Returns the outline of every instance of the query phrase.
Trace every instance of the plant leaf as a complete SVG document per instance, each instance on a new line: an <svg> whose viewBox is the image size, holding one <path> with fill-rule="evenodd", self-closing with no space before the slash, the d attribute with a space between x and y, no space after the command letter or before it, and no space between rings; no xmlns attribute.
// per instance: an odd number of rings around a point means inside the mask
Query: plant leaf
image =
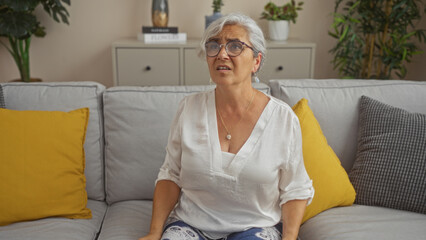
<svg viewBox="0 0 426 240"><path fill-rule="evenodd" d="M342 34L339 39L340 42L345 38L347 33L349 29L349 28L350 27L346 26Z"/></svg>
<svg viewBox="0 0 426 240"><path fill-rule="evenodd" d="M37 23L36 17L29 13L21 12L11 12L0 15L0 36L11 36L15 38L20 38L18 39L26 38L32 35L36 29Z"/></svg>
<svg viewBox="0 0 426 240"><path fill-rule="evenodd" d="M4 5L16 12L22 12L29 11L33 11L40 1L38 0L0 0L0 6Z"/></svg>

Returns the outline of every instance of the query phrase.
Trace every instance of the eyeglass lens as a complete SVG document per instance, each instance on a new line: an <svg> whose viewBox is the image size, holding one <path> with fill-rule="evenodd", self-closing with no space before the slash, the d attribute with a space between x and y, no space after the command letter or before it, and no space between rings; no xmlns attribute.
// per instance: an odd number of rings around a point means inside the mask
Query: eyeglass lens
<svg viewBox="0 0 426 240"><path fill-rule="evenodd" d="M243 50L243 45L241 42L235 41L231 41L226 43L225 48L226 51L229 56L234 57L240 55ZM206 48L206 52L207 56L212 57L213 57L217 56L221 49L223 45L218 44L220 43L214 42L207 42L205 46Z"/></svg>

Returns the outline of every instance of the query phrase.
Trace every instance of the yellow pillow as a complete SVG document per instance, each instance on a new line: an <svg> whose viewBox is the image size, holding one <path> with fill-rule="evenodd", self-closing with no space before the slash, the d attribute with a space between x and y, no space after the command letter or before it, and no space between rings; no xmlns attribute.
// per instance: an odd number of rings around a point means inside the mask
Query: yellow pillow
<svg viewBox="0 0 426 240"><path fill-rule="evenodd" d="M91 211L87 207L87 193L85 189L86 180L84 175L85 159L83 147L89 115L88 107L69 112L49 111L21 111L0 109L0 225L6 225L16 222L51 217L81 218L86 219L91 218Z"/></svg>
<svg viewBox="0 0 426 240"><path fill-rule="evenodd" d="M301 126L303 147L303 154L305 166L308 174L313 181L313 185L315 190L315 195L310 205L306 208L302 223L310 218L332 207L352 205L355 199L355 191L350 181L346 172L342 166L338 158L332 149L328 144L326 139L313 113L309 107L307 99L302 99L292 108L298 117Z"/></svg>

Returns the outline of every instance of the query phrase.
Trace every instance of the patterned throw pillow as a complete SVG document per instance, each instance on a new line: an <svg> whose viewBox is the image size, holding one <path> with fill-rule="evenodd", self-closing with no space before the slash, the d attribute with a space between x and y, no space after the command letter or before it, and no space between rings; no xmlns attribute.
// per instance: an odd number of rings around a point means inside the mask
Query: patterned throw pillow
<svg viewBox="0 0 426 240"><path fill-rule="evenodd" d="M0 84L0 108L5 108L5 103L4 99L2 86Z"/></svg>
<svg viewBox="0 0 426 240"><path fill-rule="evenodd" d="M349 176L352 183L357 193L355 203L359 204L385 207L422 213L426 214L426 115L418 113L411 113L399 108L391 106L362 95L360 106L358 141L358 148L356 160Z"/></svg>

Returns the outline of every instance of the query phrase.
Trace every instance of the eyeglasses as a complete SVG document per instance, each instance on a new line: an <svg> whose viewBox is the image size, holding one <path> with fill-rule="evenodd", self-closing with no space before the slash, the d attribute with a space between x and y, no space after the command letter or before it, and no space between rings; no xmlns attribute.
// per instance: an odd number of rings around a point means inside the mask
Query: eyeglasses
<svg viewBox="0 0 426 240"><path fill-rule="evenodd" d="M225 44L220 44L214 41L210 41L205 44L206 54L209 57L215 57L218 55L224 45L227 53L230 57L236 57L240 55L244 49L244 45L245 46L249 48L255 53L257 53L257 51L247 44L241 41L237 40L232 40L234 41L230 41Z"/></svg>

